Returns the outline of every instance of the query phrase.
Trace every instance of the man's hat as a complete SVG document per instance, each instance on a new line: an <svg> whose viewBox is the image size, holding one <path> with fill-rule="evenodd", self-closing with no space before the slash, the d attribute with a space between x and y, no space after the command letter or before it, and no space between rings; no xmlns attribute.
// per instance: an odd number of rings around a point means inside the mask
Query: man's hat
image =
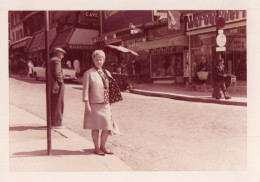
<svg viewBox="0 0 260 182"><path fill-rule="evenodd" d="M59 47L57 47L54 49L54 53L57 52L61 52L65 54L66 54L66 51Z"/></svg>

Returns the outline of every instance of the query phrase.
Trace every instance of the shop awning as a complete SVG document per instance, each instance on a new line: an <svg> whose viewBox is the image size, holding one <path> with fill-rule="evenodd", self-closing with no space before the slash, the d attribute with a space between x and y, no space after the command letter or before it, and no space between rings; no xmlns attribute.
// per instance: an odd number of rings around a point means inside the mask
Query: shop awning
<svg viewBox="0 0 260 182"><path fill-rule="evenodd" d="M138 53L135 52L127 48L121 46L107 45L105 46L108 47L112 49L114 49L120 52L126 53L130 53L136 56L138 56Z"/></svg>
<svg viewBox="0 0 260 182"><path fill-rule="evenodd" d="M10 45L12 49L24 48L25 50L27 48L29 44L31 39L33 38L31 37L26 37L24 38L23 38L17 41L11 43Z"/></svg>
<svg viewBox="0 0 260 182"><path fill-rule="evenodd" d="M150 41L139 43L139 45L135 47L133 47L133 50L138 51L142 50L146 50L160 48L165 47L182 46L188 46L188 37L185 35L180 35L175 37L163 38L164 39Z"/></svg>
<svg viewBox="0 0 260 182"><path fill-rule="evenodd" d="M40 32L35 34L32 40L28 49L28 52L34 52L45 49L45 32L43 31ZM56 27L49 30L49 44L50 46L56 36Z"/></svg>
<svg viewBox="0 0 260 182"><path fill-rule="evenodd" d="M79 28L74 28L76 29L70 29L60 33L57 36L53 42L52 46L51 46L52 48L59 47L71 49L92 49L94 45L93 40L93 38L99 36L99 34L98 30L83 29Z"/></svg>

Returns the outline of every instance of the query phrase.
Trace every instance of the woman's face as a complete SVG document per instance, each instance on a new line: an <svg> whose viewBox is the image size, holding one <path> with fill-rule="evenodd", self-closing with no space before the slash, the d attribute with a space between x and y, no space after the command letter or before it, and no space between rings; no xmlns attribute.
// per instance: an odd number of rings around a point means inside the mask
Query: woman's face
<svg viewBox="0 0 260 182"><path fill-rule="evenodd" d="M104 57L100 55L97 55L94 59L93 61L95 65L98 69L102 68L103 65L105 61Z"/></svg>

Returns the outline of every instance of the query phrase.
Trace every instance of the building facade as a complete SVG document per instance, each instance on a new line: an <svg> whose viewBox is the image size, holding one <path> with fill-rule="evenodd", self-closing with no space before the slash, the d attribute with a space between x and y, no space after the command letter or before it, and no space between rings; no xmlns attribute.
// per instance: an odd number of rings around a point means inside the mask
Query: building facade
<svg viewBox="0 0 260 182"><path fill-rule="evenodd" d="M105 64L111 71L115 71L116 66L125 65L127 74L134 74L134 62L139 59L141 68L140 72L142 79L149 82L160 82L171 83L174 81L179 84L192 83L196 68L202 56L206 58L209 72L208 84L212 84L214 66L217 58L221 57L225 59L225 66L229 74L236 75L237 80L246 80L247 49L246 42L246 11L242 10L207 10L191 11L193 10L165 11L148 10L140 11L123 11L118 10L114 11L49 11L49 45L51 50L58 46L66 50L65 61L78 59L83 67L83 71L90 67L92 61L91 54L97 48L106 50L107 59ZM9 11L9 30L10 58L32 60L37 66L46 60L44 56L45 45L44 20L44 11ZM221 29L226 38L226 42L221 51L217 51L217 47L216 39L218 35L218 29L215 19L220 16L224 18L225 24ZM112 45L121 46L137 52L139 56L128 54L124 54L109 48L105 45ZM171 21L175 21L173 27Z"/></svg>
<svg viewBox="0 0 260 182"><path fill-rule="evenodd" d="M49 43L50 53L56 47L62 47L67 53L64 61L68 60L73 61L77 59L80 61L82 67L87 66L91 60L91 54L96 47L93 43L93 38L98 37L100 33L99 30L99 12L95 11L49 11ZM9 14L9 50L10 60L18 60L23 59L32 61L36 66L41 65L46 60L45 55L45 11L10 11Z"/></svg>
<svg viewBox="0 0 260 182"><path fill-rule="evenodd" d="M225 67L226 71L230 74L236 75L237 80L246 80L247 71L246 66L247 62L246 29L246 10L220 10L218 11L205 11L196 13L187 13L186 33L189 39L189 50L185 52L187 58L187 62L189 66L187 69L188 71L186 75L191 81L194 74L195 67L198 63L200 58L203 56L206 58L209 72L209 76L208 83L213 83L214 67L216 64L216 60L221 57L225 60ZM222 30L223 34L225 35L226 39L225 45L223 47L225 51L217 51L218 47L216 40L219 33L218 30ZM225 20L225 24L222 29L218 29L215 21L217 17L221 17Z"/></svg>

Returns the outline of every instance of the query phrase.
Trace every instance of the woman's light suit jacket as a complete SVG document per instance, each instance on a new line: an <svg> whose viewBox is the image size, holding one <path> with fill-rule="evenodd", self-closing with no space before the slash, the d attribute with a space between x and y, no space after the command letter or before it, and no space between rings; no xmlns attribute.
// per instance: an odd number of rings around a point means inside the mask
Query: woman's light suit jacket
<svg viewBox="0 0 260 182"><path fill-rule="evenodd" d="M104 103L104 86L101 77L97 71L94 67L92 67L84 73L83 80L83 100L84 102L89 101L89 103ZM107 72L108 76L111 76L110 72L106 70L105 71Z"/></svg>

